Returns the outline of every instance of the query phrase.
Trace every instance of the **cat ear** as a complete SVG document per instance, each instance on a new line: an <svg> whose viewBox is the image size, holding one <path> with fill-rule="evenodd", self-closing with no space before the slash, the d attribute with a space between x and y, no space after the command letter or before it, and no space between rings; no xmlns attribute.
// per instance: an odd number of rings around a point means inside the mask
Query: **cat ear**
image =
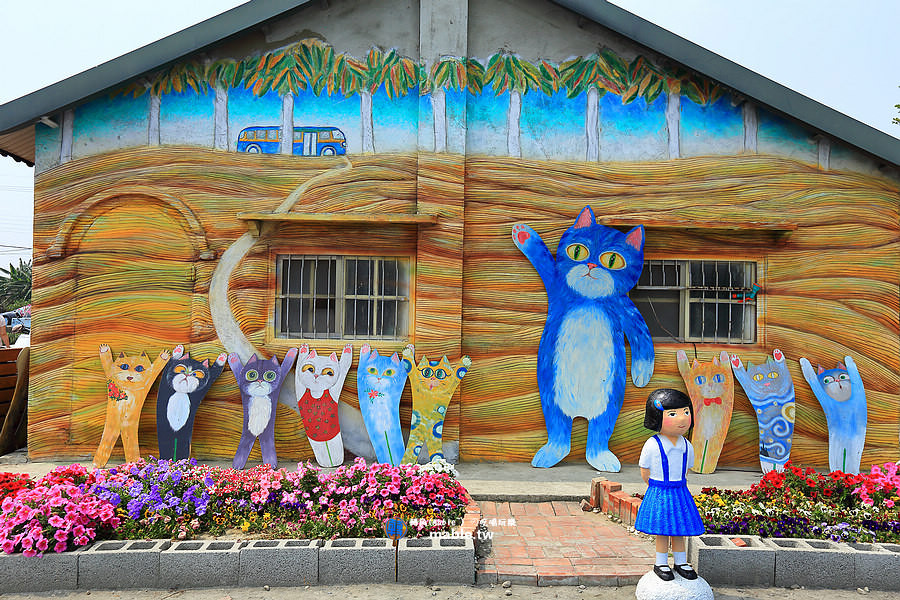
<svg viewBox="0 0 900 600"><path fill-rule="evenodd" d="M694 369L700 366L699 360L695 359L694 360L691 368Z"/></svg>
<svg viewBox="0 0 900 600"><path fill-rule="evenodd" d="M826 370L819 364L817 364L817 375L821 375Z"/></svg>
<svg viewBox="0 0 900 600"><path fill-rule="evenodd" d="M844 370L846 371L847 369L845 365L841 362L839 362L837 366L838 369Z"/></svg>
<svg viewBox="0 0 900 600"><path fill-rule="evenodd" d="M391 357L391 361L394 363L399 365L400 363L400 359L398 353L395 352Z"/></svg>
<svg viewBox="0 0 900 600"><path fill-rule="evenodd" d="M338 362L337 354L334 352L333 351L329 357L330 360L334 362Z"/></svg>
<svg viewBox="0 0 900 600"><path fill-rule="evenodd" d="M595 219L594 214L590 206L585 206L580 213L575 222L573 227L574 229L589 227L595 224Z"/></svg>
<svg viewBox="0 0 900 600"><path fill-rule="evenodd" d="M252 353L246 364L249 365L257 362L257 357L255 353Z"/></svg>
<svg viewBox="0 0 900 600"><path fill-rule="evenodd" d="M418 366L421 368L428 366L428 362L427 357L423 355Z"/></svg>
<svg viewBox="0 0 900 600"><path fill-rule="evenodd" d="M201 363L204 367L209 367L209 361L210 360L206 359Z"/></svg>
<svg viewBox="0 0 900 600"><path fill-rule="evenodd" d="M120 353L117 358L118 359L122 359L126 358L126 356L124 352L120 352Z"/></svg>
<svg viewBox="0 0 900 600"><path fill-rule="evenodd" d="M371 351L371 358L376 358L380 355L379 354L376 348L372 346Z"/></svg>
<svg viewBox="0 0 900 600"><path fill-rule="evenodd" d="M148 357L145 351L142 351L140 357L143 358L148 358Z"/></svg>
<svg viewBox="0 0 900 600"><path fill-rule="evenodd" d="M310 351L309 358L316 358L317 356L316 350L314 349Z"/></svg>
<svg viewBox="0 0 900 600"><path fill-rule="evenodd" d="M718 366L719 364L718 358L717 357L713 357L712 361L713 363L713 365Z"/></svg>
<svg viewBox="0 0 900 600"><path fill-rule="evenodd" d="M638 225L626 234L626 243L634 248L635 250L642 251L644 243L644 229L642 225Z"/></svg>

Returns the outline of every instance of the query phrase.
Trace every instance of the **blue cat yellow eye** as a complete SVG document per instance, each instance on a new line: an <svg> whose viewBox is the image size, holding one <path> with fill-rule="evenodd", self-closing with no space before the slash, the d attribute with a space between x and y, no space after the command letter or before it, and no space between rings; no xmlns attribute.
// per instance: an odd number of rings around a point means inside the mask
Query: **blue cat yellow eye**
<svg viewBox="0 0 900 600"><path fill-rule="evenodd" d="M768 378L775 379L779 377L779 375L777 372L773 371L773 372L768 373Z"/></svg>
<svg viewBox="0 0 900 600"><path fill-rule="evenodd" d="M712 377L712 381L716 383L720 383L724 382L724 376L721 374L717 374Z"/></svg>
<svg viewBox="0 0 900 600"><path fill-rule="evenodd" d="M127 370L129 369L129 365L125 364L121 364L120 367L121 370Z"/></svg>
<svg viewBox="0 0 900 600"><path fill-rule="evenodd" d="M263 379L267 382L273 382L277 377L277 375L274 371L270 370L263 373Z"/></svg>
<svg viewBox="0 0 900 600"><path fill-rule="evenodd" d="M435 375L437 379L441 380L445 379L448 375L446 371L442 369L438 369L437 371L436 369Z"/></svg>
<svg viewBox="0 0 900 600"><path fill-rule="evenodd" d="M608 251L600 255L600 265L611 270L619 270L625 268L626 262L623 256L616 252Z"/></svg>
<svg viewBox="0 0 900 600"><path fill-rule="evenodd" d="M178 365L174 367L173 372L177 374L182 373L184 373L187 369L188 368L184 365Z"/></svg>
<svg viewBox="0 0 900 600"><path fill-rule="evenodd" d="M822 378L822 383L826 385L827 385L834 382L835 378L831 376L826 376Z"/></svg>
<svg viewBox="0 0 900 600"><path fill-rule="evenodd" d="M566 251L567 255L573 260L580 261L586 260L589 256L590 253L588 249L585 245L578 243L574 243L567 246Z"/></svg>
<svg viewBox="0 0 900 600"><path fill-rule="evenodd" d="M426 367L426 368L422 370L422 376L426 378L431 378L434 373L433 369Z"/></svg>
<svg viewBox="0 0 900 600"><path fill-rule="evenodd" d="M325 368L322 372L323 375L332 376L335 374L333 369L329 368Z"/></svg>
<svg viewBox="0 0 900 600"><path fill-rule="evenodd" d="M369 367L367 370L368 373L374 375L378 375L378 371L376 367Z"/></svg>
<svg viewBox="0 0 900 600"><path fill-rule="evenodd" d="M702 376L698 376L694 379L697 385L702 385L706 382L706 378L705 377L701 375Z"/></svg>
<svg viewBox="0 0 900 600"><path fill-rule="evenodd" d="M388 377L392 377L395 373L395 372L393 368L387 368L383 373L384 376Z"/></svg>
<svg viewBox="0 0 900 600"><path fill-rule="evenodd" d="M753 380L756 381L761 381L766 377L761 373L757 373L753 375Z"/></svg>
<svg viewBox="0 0 900 600"><path fill-rule="evenodd" d="M256 370L250 369L252 370L247 371L245 375L245 379L248 381L255 381L259 378L259 374Z"/></svg>
<svg viewBox="0 0 900 600"><path fill-rule="evenodd" d="M144 367L141 365L137 365L134 370L137 372L142 372L144 371Z"/></svg>

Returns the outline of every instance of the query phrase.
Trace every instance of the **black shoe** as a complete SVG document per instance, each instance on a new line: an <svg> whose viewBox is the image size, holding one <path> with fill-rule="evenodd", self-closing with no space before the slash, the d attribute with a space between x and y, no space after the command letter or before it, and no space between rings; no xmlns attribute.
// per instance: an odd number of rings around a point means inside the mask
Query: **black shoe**
<svg viewBox="0 0 900 600"><path fill-rule="evenodd" d="M670 581L674 580L674 575L672 569L667 565L654 565L653 571L661 580L666 581Z"/></svg>
<svg viewBox="0 0 900 600"><path fill-rule="evenodd" d="M689 580L693 580L697 579L698 575L697 573L689 563L682 564L673 566L675 571L679 575L685 579Z"/></svg>

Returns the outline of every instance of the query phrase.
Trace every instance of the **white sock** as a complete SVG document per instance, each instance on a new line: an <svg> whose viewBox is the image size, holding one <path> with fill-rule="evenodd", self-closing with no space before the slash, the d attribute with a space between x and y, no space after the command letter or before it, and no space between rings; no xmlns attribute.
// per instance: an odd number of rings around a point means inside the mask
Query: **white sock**
<svg viewBox="0 0 900 600"><path fill-rule="evenodd" d="M668 566L668 553L664 552L656 552L656 560L655 564L661 566Z"/></svg>
<svg viewBox="0 0 900 600"><path fill-rule="evenodd" d="M673 552L674 564L679 565L687 563L686 554L684 551L680 552Z"/></svg>

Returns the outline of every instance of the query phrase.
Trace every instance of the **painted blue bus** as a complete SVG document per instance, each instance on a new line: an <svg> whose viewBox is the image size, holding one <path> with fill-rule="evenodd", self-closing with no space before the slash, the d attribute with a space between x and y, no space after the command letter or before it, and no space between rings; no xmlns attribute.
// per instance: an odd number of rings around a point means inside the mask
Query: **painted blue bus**
<svg viewBox="0 0 900 600"><path fill-rule="evenodd" d="M346 140L342 131L335 127L319 126L294 127L292 154L306 156L339 155L346 155ZM276 154L280 152L281 144L281 126L253 126L241 130L238 137L236 149L239 152Z"/></svg>

